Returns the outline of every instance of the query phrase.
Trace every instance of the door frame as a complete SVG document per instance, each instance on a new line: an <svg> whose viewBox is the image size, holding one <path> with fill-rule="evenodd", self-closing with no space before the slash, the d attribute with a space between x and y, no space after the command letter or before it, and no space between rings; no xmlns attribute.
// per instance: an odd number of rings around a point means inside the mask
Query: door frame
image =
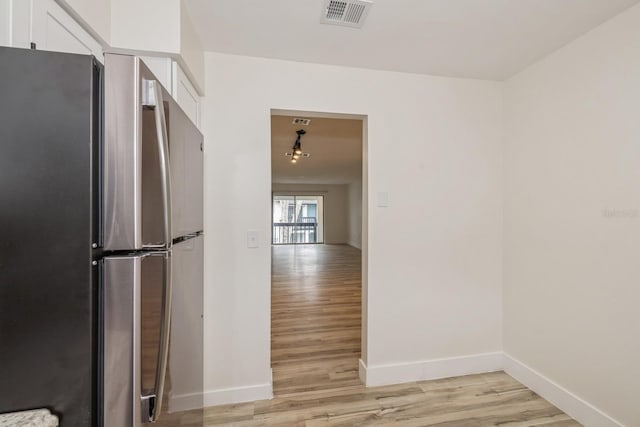
<svg viewBox="0 0 640 427"><path fill-rule="evenodd" d="M359 363L359 378L362 383L366 384L366 374L364 366L368 366L368 250L369 208L369 196L368 192L369 184L369 177L368 153L369 149L368 136L369 118L367 114L322 112L290 109L284 109L270 108L269 119L275 115L293 116L311 118L349 119L362 121L362 205L361 228L361 325L361 353ZM272 227L273 221L273 215L272 202L273 192L270 193L269 220ZM269 244L269 258L272 259L272 244ZM271 158L269 164L269 174L272 178ZM271 262L269 268L269 280L271 286ZM269 308L269 317L271 320L271 302ZM269 366L271 366L271 350L269 356ZM269 332L269 341L271 346L271 332ZM271 131L268 143L271 144ZM269 329L271 325L270 320Z"/></svg>

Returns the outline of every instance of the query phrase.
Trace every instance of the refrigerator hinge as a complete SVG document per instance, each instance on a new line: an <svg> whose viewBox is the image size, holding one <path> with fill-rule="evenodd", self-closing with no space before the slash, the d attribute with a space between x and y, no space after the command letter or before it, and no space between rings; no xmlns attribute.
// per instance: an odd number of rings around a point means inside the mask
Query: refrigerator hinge
<svg viewBox="0 0 640 427"><path fill-rule="evenodd" d="M155 98L155 84L158 83L154 80L147 80L143 79L142 84L142 105L145 107L154 107L158 104Z"/></svg>

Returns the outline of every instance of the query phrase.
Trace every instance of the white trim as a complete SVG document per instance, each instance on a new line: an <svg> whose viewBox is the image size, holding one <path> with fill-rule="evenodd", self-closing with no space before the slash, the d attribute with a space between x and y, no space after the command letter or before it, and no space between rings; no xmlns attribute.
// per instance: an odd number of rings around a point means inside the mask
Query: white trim
<svg viewBox="0 0 640 427"><path fill-rule="evenodd" d="M604 427L622 427L623 424L610 417L602 411L553 381L508 354L503 353L503 367L505 372L527 387L532 390L570 416L585 426Z"/></svg>
<svg viewBox="0 0 640 427"><path fill-rule="evenodd" d="M367 387L436 379L498 371L502 370L502 352L493 352L473 355L394 364L366 366L361 359L360 377L365 379L365 383Z"/></svg>
<svg viewBox="0 0 640 427"><path fill-rule="evenodd" d="M523 363L505 353L495 352L465 356L404 363L367 366L363 360L359 358L359 378L368 387L453 377L499 371L503 370L509 375L536 393L579 422L587 427L624 427L624 425L597 408ZM201 396L197 394L175 396L171 401L171 412L197 408L203 402L205 407L225 404L247 402L273 398L272 380L271 383L260 384L233 388L207 391Z"/></svg>
<svg viewBox="0 0 640 427"><path fill-rule="evenodd" d="M348 113L339 113L317 112L299 110L283 109L272 108L270 115L272 116L276 115L293 116L301 116L307 118L319 118L338 119L357 120L361 120L365 121L368 117L367 115Z"/></svg>
<svg viewBox="0 0 640 427"><path fill-rule="evenodd" d="M172 61L171 67L172 69L171 89L174 98L186 114L191 119L198 129L200 129L201 107L201 97L189 77L177 61ZM195 116L192 116L186 107L190 101L195 107ZM187 100L182 95L187 94ZM182 87L183 91L179 91Z"/></svg>
<svg viewBox="0 0 640 427"><path fill-rule="evenodd" d="M366 385L367 383L367 368L365 362L361 359L359 359L359 378L362 383Z"/></svg>
<svg viewBox="0 0 640 427"><path fill-rule="evenodd" d="M2 0L3 4L5 4L6 11L7 13L5 19L6 19L5 24L6 25L5 38L7 45L13 47L14 45L14 18L15 20L14 13L14 9L13 0Z"/></svg>
<svg viewBox="0 0 640 427"><path fill-rule="evenodd" d="M272 383L263 383L265 384L260 384L231 388L205 391L203 394L203 402L205 407L235 403L248 402L260 400L273 399L273 392Z"/></svg>

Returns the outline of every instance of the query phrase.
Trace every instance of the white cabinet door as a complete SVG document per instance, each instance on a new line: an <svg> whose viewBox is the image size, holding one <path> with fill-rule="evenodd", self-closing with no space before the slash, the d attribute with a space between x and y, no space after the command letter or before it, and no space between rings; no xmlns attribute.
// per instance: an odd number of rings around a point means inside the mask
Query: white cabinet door
<svg viewBox="0 0 640 427"><path fill-rule="evenodd" d="M172 94L174 98L187 115L199 129L200 127L200 97L187 76L179 65L174 60L173 65L173 87Z"/></svg>
<svg viewBox="0 0 640 427"><path fill-rule="evenodd" d="M11 0L0 0L0 46L11 46Z"/></svg>
<svg viewBox="0 0 640 427"><path fill-rule="evenodd" d="M0 0L0 45L21 48L29 48L31 39L31 0Z"/></svg>
<svg viewBox="0 0 640 427"><path fill-rule="evenodd" d="M36 48L40 50L56 51L83 54L94 54L102 63L104 60L102 46L85 30L59 5L53 0L32 0L32 10L31 41L36 44Z"/></svg>
<svg viewBox="0 0 640 427"><path fill-rule="evenodd" d="M171 58L163 57L159 57L141 56L140 58L160 82L165 89L173 96L172 79L173 70Z"/></svg>

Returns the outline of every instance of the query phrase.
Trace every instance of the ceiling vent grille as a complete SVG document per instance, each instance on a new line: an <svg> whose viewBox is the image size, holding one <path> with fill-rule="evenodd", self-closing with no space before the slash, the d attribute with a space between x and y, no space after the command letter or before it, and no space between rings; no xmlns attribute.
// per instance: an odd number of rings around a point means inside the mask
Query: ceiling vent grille
<svg viewBox="0 0 640 427"><path fill-rule="evenodd" d="M307 126L310 124L311 120L312 119L302 118L294 118L292 122L293 125L300 125Z"/></svg>
<svg viewBox="0 0 640 427"><path fill-rule="evenodd" d="M362 27L365 19L373 3L371 0L325 0L321 22L324 23L358 28Z"/></svg>

